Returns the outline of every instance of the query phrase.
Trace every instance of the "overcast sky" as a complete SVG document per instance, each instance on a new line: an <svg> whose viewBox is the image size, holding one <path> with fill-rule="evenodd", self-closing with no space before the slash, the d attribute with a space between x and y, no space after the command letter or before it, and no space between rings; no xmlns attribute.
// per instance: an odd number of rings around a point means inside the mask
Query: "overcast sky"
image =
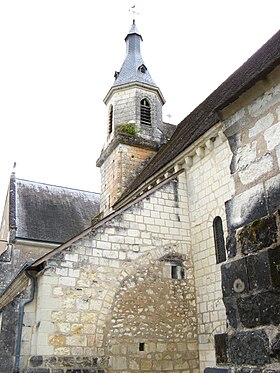
<svg viewBox="0 0 280 373"><path fill-rule="evenodd" d="M136 3L136 25L143 38L142 56L154 80L160 88L166 100L163 112L163 120L177 124L276 32L279 28L280 0L175 0L171 1L153 0L130 1L126 0L0 0L0 124L1 134L0 157L0 209L4 201L13 164L17 163L16 174L19 178L58 185L99 192L100 186L99 169L94 166L106 137L107 111L103 99L114 82L114 72L119 70L125 57L125 38L132 24L133 14L128 9Z"/></svg>

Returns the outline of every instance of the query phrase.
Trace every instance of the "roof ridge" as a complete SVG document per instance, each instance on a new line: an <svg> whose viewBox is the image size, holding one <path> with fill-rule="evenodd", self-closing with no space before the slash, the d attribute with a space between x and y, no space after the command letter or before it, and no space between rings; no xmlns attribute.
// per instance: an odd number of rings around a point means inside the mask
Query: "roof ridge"
<svg viewBox="0 0 280 373"><path fill-rule="evenodd" d="M19 178L18 179L16 176L15 181L22 181L34 184L45 185L45 186L49 186L57 188L72 190L80 191L81 192L85 192L93 194L97 194L100 195L100 192L96 192L83 189L73 188L75 187L70 187L59 185L51 184L43 182L38 182L36 181Z"/></svg>

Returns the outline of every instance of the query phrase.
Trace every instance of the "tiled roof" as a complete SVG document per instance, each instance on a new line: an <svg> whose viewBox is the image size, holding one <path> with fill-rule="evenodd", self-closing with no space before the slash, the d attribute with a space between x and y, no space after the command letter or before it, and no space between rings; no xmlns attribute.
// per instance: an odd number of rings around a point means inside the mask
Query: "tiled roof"
<svg viewBox="0 0 280 373"><path fill-rule="evenodd" d="M127 51L125 59L120 71L121 72L116 73L116 79L112 87L123 85L128 83L137 82L147 84L152 86L157 87L144 63L143 59L141 55L141 51L140 44L142 40L142 37L139 33L133 20L133 24L128 34L125 39L127 46L126 52Z"/></svg>
<svg viewBox="0 0 280 373"><path fill-rule="evenodd" d="M238 69L180 123L169 142L161 147L157 154L151 160L143 171L130 185L119 201L123 199L159 170L171 161L214 125L219 121L218 110L233 102L247 90L273 70L280 62L280 30L273 37L254 54Z"/></svg>
<svg viewBox="0 0 280 373"><path fill-rule="evenodd" d="M16 227L16 237L24 239L48 242L59 243L65 242L91 225L91 220L99 211L99 194L95 193L45 184L20 179L10 180L14 184L11 189L14 189L15 203L11 203L11 208L15 207L13 214Z"/></svg>

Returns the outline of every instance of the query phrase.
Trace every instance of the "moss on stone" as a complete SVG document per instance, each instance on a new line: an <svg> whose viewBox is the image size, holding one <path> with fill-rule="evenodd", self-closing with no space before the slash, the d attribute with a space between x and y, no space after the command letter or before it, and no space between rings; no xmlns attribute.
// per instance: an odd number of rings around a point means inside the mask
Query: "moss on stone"
<svg viewBox="0 0 280 373"><path fill-rule="evenodd" d="M116 133L124 135L133 136L135 136L136 132L135 125L133 124L128 123L126 124L121 124L117 126L116 125L115 131L116 129Z"/></svg>

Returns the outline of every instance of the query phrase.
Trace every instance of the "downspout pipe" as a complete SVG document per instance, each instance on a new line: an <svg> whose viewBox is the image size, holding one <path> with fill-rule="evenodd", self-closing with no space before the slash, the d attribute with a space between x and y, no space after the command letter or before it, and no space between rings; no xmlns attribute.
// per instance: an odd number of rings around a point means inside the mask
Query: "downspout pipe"
<svg viewBox="0 0 280 373"><path fill-rule="evenodd" d="M20 373L19 367L20 357L21 346L22 332L23 323L24 315L24 310L25 306L33 301L35 293L36 283L36 277L32 274L28 272L28 268L24 270L26 275L31 281L31 286L30 297L27 299L25 299L20 303L19 310L18 330L16 343L15 356L15 363L13 373Z"/></svg>

